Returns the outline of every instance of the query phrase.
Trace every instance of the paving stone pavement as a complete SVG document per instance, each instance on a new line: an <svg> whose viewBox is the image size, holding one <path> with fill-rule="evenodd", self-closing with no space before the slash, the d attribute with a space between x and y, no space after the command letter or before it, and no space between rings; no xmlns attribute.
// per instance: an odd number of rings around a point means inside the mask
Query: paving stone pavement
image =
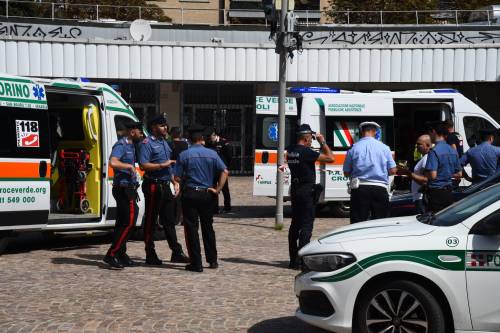
<svg viewBox="0 0 500 333"><path fill-rule="evenodd" d="M323 331L301 322L294 317L297 302L293 290L293 281L297 271L287 270L287 234L290 218L285 218L285 228L281 232L273 229L274 199L252 197L252 177L233 177L230 184L236 214L217 217L215 223L220 267L216 270L205 269L201 274L184 271L183 265L169 263L170 252L164 240L156 243L159 256L166 261L162 267L148 267L144 265L143 243L137 241L129 242L129 255L141 265L120 271L108 270L101 260L108 246L109 237L76 237L60 239L46 239L36 235L18 238L10 245L7 253L0 257L0 332L173 332L182 332L319 333ZM344 219L321 217L316 220L314 237L348 222ZM179 240L184 240L182 228L178 227Z"/></svg>

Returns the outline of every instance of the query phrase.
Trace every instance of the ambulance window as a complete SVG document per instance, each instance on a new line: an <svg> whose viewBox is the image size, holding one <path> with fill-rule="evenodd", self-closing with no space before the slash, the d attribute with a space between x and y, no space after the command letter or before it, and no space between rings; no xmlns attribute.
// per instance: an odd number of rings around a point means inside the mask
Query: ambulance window
<svg viewBox="0 0 500 333"><path fill-rule="evenodd" d="M479 131L484 129L488 130L491 129L495 129L495 126L485 119L480 117L475 117L469 116L469 117L463 117L466 139L470 148L480 143L480 138Z"/></svg>
<svg viewBox="0 0 500 333"><path fill-rule="evenodd" d="M262 116L257 118L257 124L256 147L258 149L276 149L278 145L278 117L272 116ZM285 120L285 148L291 144L294 137L294 133L295 121L296 117L291 117L287 116Z"/></svg>
<svg viewBox="0 0 500 333"><path fill-rule="evenodd" d="M0 107L0 122L2 125L2 129L0 132L0 157L15 158L49 158L50 149L49 148L49 139L50 135L48 123L48 114L46 110Z"/></svg>
<svg viewBox="0 0 500 333"><path fill-rule="evenodd" d="M359 140L359 124L365 121L376 121L381 127L377 134L377 138L389 146L392 150L394 149L393 128L392 119L389 117L373 117L369 118L351 117L327 117L326 124L326 140L329 146L336 151L346 151L355 143Z"/></svg>

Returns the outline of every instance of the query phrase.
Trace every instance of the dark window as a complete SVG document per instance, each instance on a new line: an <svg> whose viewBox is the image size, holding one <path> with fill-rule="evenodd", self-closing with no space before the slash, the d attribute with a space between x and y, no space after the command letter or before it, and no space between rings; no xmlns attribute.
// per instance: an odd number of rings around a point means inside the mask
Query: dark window
<svg viewBox="0 0 500 333"><path fill-rule="evenodd" d="M462 222L477 213L483 209L500 200L500 184L497 184L477 193L473 194L441 211L435 215L432 224L439 226L452 226Z"/></svg>
<svg viewBox="0 0 500 333"><path fill-rule="evenodd" d="M119 139L126 135L127 130L126 129L126 124L130 122L135 121L131 118L126 116L115 116L114 118L116 134L118 139Z"/></svg>
<svg viewBox="0 0 500 333"><path fill-rule="evenodd" d="M368 118L360 117L326 117L326 140L329 146L335 151L345 151L351 148L353 144L359 140L359 124L366 121L375 121L382 127L378 134L381 140L393 150L394 149L394 145L393 122L392 117L372 117Z"/></svg>
<svg viewBox="0 0 500 333"><path fill-rule="evenodd" d="M469 147L472 147L481 142L479 132L480 130L489 129L495 129L495 126L491 124L488 120L480 117L474 117L464 117L463 121L464 121L465 134Z"/></svg>
<svg viewBox="0 0 500 333"><path fill-rule="evenodd" d="M256 149L277 149L278 145L278 122L279 120L277 116L257 115L256 142ZM285 126L285 148L292 144L295 137L294 133L296 125L296 116L287 116Z"/></svg>
<svg viewBox="0 0 500 333"><path fill-rule="evenodd" d="M49 153L50 135L48 123L48 115L47 110L0 107L0 124L2 124L2 131L0 131L0 157L9 158L49 158Z"/></svg>

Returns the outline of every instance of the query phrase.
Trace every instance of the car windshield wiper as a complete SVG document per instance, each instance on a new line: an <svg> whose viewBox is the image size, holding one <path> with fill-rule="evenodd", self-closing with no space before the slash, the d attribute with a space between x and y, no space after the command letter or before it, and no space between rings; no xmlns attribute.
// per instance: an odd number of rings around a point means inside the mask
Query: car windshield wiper
<svg viewBox="0 0 500 333"><path fill-rule="evenodd" d="M430 212L422 214L416 216L417 220L422 223L427 224L433 224L431 223L435 220L435 216L434 213Z"/></svg>

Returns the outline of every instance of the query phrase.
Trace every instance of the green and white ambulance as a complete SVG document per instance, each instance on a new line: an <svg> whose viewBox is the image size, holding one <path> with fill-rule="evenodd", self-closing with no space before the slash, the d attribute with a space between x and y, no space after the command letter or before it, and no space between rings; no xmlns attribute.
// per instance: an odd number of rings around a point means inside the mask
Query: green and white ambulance
<svg viewBox="0 0 500 333"><path fill-rule="evenodd" d="M113 228L116 214L116 203L111 193L113 171L108 165L108 157L126 121L138 121L131 107L110 87L104 84L61 80L52 80L18 77L0 74L0 123L2 127L0 134L0 252L5 248L8 239L20 231L32 230L51 231ZM63 196L63 191L70 191L60 172L61 166L59 157L61 150L70 151L83 151L88 154L89 169L85 180L86 202L75 202L76 208L83 204L84 209L57 209L58 200Z"/></svg>
<svg viewBox="0 0 500 333"><path fill-rule="evenodd" d="M455 131L459 133L463 139L463 146L465 151L477 143L479 129L500 128L499 124L478 106L454 89L431 89L404 91L399 92L377 91L370 93L363 93L327 88L290 88L291 97L287 98L286 111L286 146L295 139L294 128L298 123L308 123L313 130L323 133L335 156L335 162L325 165L317 164L317 180L326 188L320 202L331 204L336 214L342 216L348 216L348 207L347 178L343 177L342 167L347 150L358 140L358 126L362 121L376 121L382 128L379 134L379 139L389 146L394 153L396 161L412 161L416 137L426 129L426 122L440 120L452 120L455 125ZM278 101L276 97L256 96L256 141L253 195L258 196L275 196L276 184ZM289 175L285 174L285 193L288 193ZM319 149L318 143L314 141L313 148Z"/></svg>

